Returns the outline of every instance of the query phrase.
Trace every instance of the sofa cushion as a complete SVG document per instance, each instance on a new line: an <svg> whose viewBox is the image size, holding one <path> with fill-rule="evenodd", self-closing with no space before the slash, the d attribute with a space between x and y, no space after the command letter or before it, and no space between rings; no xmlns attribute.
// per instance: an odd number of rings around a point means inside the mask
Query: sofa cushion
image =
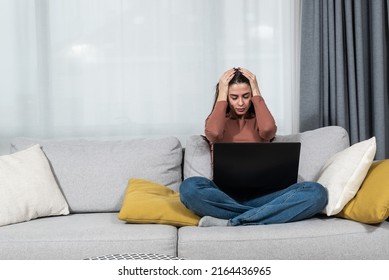
<svg viewBox="0 0 389 280"><path fill-rule="evenodd" d="M370 168L366 177L355 197L349 202L337 216L365 223L371 224L380 223L386 220L389 216L389 160L381 160L373 163Z"/></svg>
<svg viewBox="0 0 389 280"><path fill-rule="evenodd" d="M120 219L132 223L147 223L168 224L176 226L180 226L197 225L200 218L184 206L180 200L179 193L172 190L162 185L146 180L133 178L129 182L123 204L118 217Z"/></svg>
<svg viewBox="0 0 389 280"><path fill-rule="evenodd" d="M15 138L11 144L12 150L16 151L36 144L40 144L50 163L59 185L69 205L71 212L100 212L119 211L121 207L127 185L130 178L142 178L162 184L177 191L181 180L182 147L178 139L173 137L158 139L78 139L46 140L22 138Z"/></svg>
<svg viewBox="0 0 389 280"><path fill-rule="evenodd" d="M323 167L319 176L317 182L321 184L327 189L328 195L328 202L326 207L323 212L329 216L338 214L343 208L355 195L359 189L373 161L376 151L376 141L374 136L372 138L355 144L348 148L336 154L329 159Z"/></svg>
<svg viewBox="0 0 389 280"><path fill-rule="evenodd" d="M58 215L64 215L69 214L68 206L56 182L46 158L39 145L35 145L29 148L10 155L0 156L0 226L15 223L27 221L40 217Z"/></svg>
<svg viewBox="0 0 389 280"><path fill-rule="evenodd" d="M5 226L0 228L0 260L23 260L27 259L44 260L78 260L110 254L135 253L152 253L176 256L177 248L177 228L169 225L139 225L127 224L117 219L117 213L87 213L83 214L73 214L65 216L44 218L22 223Z"/></svg>
<svg viewBox="0 0 389 280"><path fill-rule="evenodd" d="M344 128L336 126L325 127L290 135L277 135L274 142L301 142L301 148L299 168L298 181L317 181L321 168L331 156L349 147L349 137L347 132Z"/></svg>
<svg viewBox="0 0 389 280"><path fill-rule="evenodd" d="M330 157L338 152L343 150L349 146L349 138L346 130L337 126L329 126L296 134L286 135L277 135L274 142L301 142L301 151L298 177L298 181L316 181L320 172L321 168ZM212 175L211 160L209 144L204 140L203 136L197 135L192 135L186 142L184 162L184 179L193 176L202 176L211 179Z"/></svg>
<svg viewBox="0 0 389 280"><path fill-rule="evenodd" d="M210 151L210 147L208 143L203 136L197 135L193 135L188 138L186 143L185 150L183 170L184 179L194 176L201 176L212 180L211 156Z"/></svg>
<svg viewBox="0 0 389 280"><path fill-rule="evenodd" d="M224 259L255 260L270 260L274 259L283 260L320 260L327 259L331 260L346 259L382 259L387 260L389 256L389 223L385 222L378 226L359 223L354 221L323 216L297 222L280 224L227 227L181 227L178 232L178 257L186 259L211 259L220 260Z"/></svg>

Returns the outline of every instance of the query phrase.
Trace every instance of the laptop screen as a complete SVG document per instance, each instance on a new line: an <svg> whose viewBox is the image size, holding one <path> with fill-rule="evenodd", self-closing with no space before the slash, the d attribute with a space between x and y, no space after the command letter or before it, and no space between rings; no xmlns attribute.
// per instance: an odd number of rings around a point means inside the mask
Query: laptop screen
<svg viewBox="0 0 389 280"><path fill-rule="evenodd" d="M295 142L274 142L270 143L213 143L213 180L218 187L230 196L238 201L244 201L286 188L297 182L301 143Z"/></svg>

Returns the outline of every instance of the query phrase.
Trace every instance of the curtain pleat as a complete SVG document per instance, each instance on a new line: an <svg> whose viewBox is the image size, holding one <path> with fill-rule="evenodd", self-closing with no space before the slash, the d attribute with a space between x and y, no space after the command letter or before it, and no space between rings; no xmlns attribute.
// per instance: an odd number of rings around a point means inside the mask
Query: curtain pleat
<svg viewBox="0 0 389 280"><path fill-rule="evenodd" d="M331 125L338 125L344 127L349 133L352 144L374 136L377 138L377 150L376 159L389 158L389 144L388 65L388 0L319 0L315 1L303 0L302 6L300 95L300 130L303 131Z"/></svg>

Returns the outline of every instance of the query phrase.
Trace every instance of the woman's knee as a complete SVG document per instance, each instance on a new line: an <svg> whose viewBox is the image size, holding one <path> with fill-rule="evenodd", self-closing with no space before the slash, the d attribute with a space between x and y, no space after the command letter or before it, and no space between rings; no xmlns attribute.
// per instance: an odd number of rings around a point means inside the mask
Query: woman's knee
<svg viewBox="0 0 389 280"><path fill-rule="evenodd" d="M324 186L319 183L315 182L305 182L304 187L304 188L308 189L311 195L310 196L312 202L319 210L320 211L325 208L328 202L328 194L327 190Z"/></svg>
<svg viewBox="0 0 389 280"><path fill-rule="evenodd" d="M199 189L204 185L209 183L210 180L204 177L196 176L192 177L190 177L184 180L181 184L179 190L180 198L182 202L186 205L187 201L195 199L198 195Z"/></svg>

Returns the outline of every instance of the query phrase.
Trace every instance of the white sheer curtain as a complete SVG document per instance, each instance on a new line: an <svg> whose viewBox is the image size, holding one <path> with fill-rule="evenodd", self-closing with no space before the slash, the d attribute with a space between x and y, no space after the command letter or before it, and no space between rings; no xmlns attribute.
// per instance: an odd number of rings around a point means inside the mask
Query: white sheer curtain
<svg viewBox="0 0 389 280"><path fill-rule="evenodd" d="M294 132L297 121L293 119L296 114L296 50L298 2L290 0L243 0L75 0L0 0L0 73L1 77L0 90L0 154L7 153L9 139L16 136L41 137L66 137L127 136L134 137L175 135L185 142L186 136L203 133L204 121L212 106L215 86L221 74L228 68L238 66L247 68L256 73L263 95L276 119L279 135Z"/></svg>

